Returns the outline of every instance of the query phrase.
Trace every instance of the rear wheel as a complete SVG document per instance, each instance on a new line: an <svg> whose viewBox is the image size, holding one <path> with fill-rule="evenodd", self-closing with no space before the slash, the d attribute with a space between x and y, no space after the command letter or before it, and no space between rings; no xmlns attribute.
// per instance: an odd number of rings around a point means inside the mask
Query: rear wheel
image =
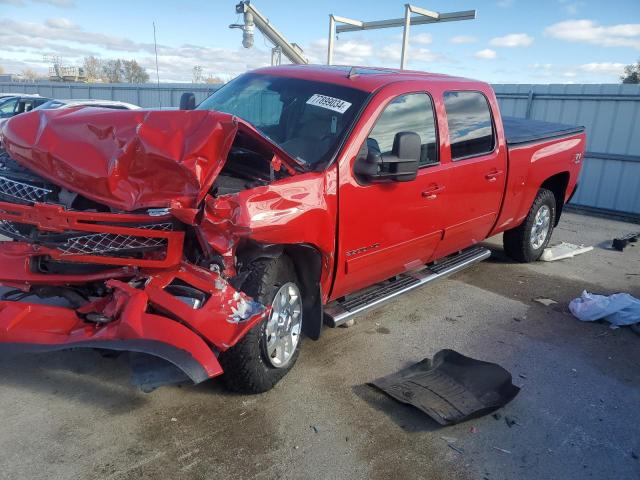
<svg viewBox="0 0 640 480"><path fill-rule="evenodd" d="M539 259L550 240L555 222L556 212L556 203L554 194L550 190L544 189L540 189L527 216L521 225L511 230L504 232L503 241L505 253L512 258L520 262L532 262Z"/></svg>
<svg viewBox="0 0 640 480"><path fill-rule="evenodd" d="M227 387L231 390L244 393L260 393L270 389L291 370L298 357L301 340L302 314L302 299L294 266L289 257L284 256L277 259L259 260L252 265L251 273L243 285L243 291L261 303L273 306L270 315L258 324L233 347L221 354L219 359L224 371L223 379Z"/></svg>

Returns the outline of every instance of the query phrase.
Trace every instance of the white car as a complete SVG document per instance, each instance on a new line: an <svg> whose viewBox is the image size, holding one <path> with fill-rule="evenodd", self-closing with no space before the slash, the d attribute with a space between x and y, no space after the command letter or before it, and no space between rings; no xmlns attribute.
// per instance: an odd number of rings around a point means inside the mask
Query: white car
<svg viewBox="0 0 640 480"><path fill-rule="evenodd" d="M29 94L19 93L1 92L0 95L0 100L10 97L24 97L22 96L31 97L40 97L40 95L38 94Z"/></svg>
<svg viewBox="0 0 640 480"><path fill-rule="evenodd" d="M34 110L40 110L68 108L83 106L114 109L125 110L131 110L140 109L139 106L124 102L119 101L92 99L54 99L40 105L40 106Z"/></svg>
<svg viewBox="0 0 640 480"><path fill-rule="evenodd" d="M5 97L0 98L0 129L7 120L17 115L31 111L49 101L51 99L39 95L25 94L1 94Z"/></svg>

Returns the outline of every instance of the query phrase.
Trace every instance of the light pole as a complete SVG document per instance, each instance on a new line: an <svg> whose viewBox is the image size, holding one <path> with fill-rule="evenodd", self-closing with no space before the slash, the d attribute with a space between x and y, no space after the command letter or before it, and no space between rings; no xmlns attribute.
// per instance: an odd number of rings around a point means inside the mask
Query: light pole
<svg viewBox="0 0 640 480"><path fill-rule="evenodd" d="M334 43L336 35L345 32L379 29L397 27L403 27L403 37L400 68L404 69L406 65L406 59L408 52L410 25L418 25L476 19L476 10L442 13L430 11L423 8L408 4L405 4L405 17L366 22L338 16L330 14L329 19L329 33L327 59L327 64L332 66L333 62ZM343 24L337 26L336 23Z"/></svg>

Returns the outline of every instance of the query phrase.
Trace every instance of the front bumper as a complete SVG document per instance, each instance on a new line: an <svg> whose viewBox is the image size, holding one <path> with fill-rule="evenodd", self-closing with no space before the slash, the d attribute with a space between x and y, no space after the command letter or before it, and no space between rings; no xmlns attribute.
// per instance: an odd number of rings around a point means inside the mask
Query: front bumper
<svg viewBox="0 0 640 480"><path fill-rule="evenodd" d="M233 346L257 323L267 314L267 309L234 289L216 273L183 262L177 268L156 272L142 271L128 283L116 279L106 280L107 294L75 309L20 301L0 301L0 348L7 350L50 351L82 347L132 351L151 354L171 362L183 371L195 384L223 373L216 354ZM193 303L186 302L170 288L178 284L199 292L203 300L195 309ZM0 255L0 272L5 270L4 261Z"/></svg>

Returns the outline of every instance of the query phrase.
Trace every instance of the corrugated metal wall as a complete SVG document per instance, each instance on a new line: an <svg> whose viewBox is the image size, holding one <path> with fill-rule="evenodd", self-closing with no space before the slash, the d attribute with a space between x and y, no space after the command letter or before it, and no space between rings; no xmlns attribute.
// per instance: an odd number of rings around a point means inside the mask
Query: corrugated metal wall
<svg viewBox="0 0 640 480"><path fill-rule="evenodd" d="M200 102L220 86L215 84L191 84L187 83L169 84L161 83L159 88L152 84L131 84L73 83L6 83L0 83L0 92L23 93L38 94L45 97L65 99L92 99L115 100L127 102L146 108L169 107L178 107L181 95L185 92L194 92L196 96L196 103Z"/></svg>
<svg viewBox="0 0 640 480"><path fill-rule="evenodd" d="M557 122L585 126L587 133L587 152L578 189L571 203L578 205L640 215L640 85L589 84L575 85L527 85L501 84L493 86L499 101L503 115Z"/></svg>
<svg viewBox="0 0 640 480"><path fill-rule="evenodd" d="M588 139L587 152L578 190L572 202L579 205L640 215L640 85L589 84L575 85L552 85L496 84L494 88L498 97L503 115L514 116L586 126ZM182 92L193 91L196 95L196 101L200 102L219 87L215 85L183 84L161 84L160 88L151 84L74 84L52 83L0 83L0 92L35 93L52 98L87 98L120 100L136 104L146 108L167 107L177 107ZM254 105L247 105L247 113L269 115L262 101Z"/></svg>

